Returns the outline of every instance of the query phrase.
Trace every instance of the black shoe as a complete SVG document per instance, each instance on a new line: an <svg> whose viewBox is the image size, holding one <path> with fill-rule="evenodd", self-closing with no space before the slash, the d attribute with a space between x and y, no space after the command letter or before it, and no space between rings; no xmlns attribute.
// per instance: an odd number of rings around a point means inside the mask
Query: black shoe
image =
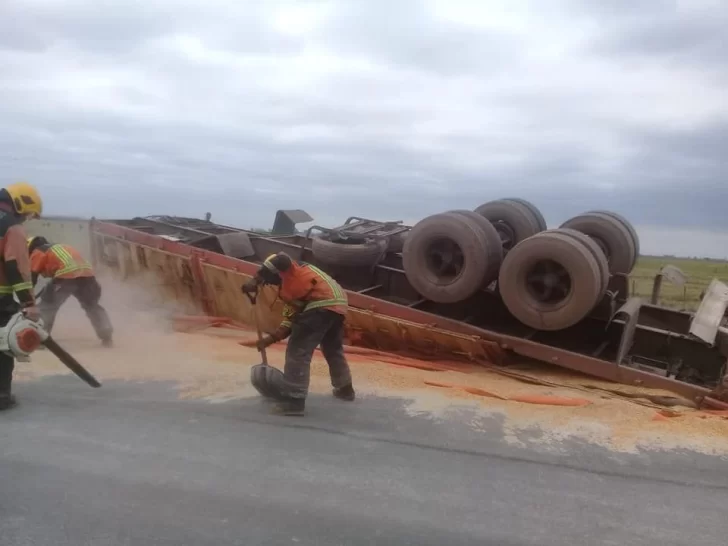
<svg viewBox="0 0 728 546"><path fill-rule="evenodd" d="M108 348L114 347L113 346L113 342L111 338L101 339L102 342L102 346Z"/></svg>
<svg viewBox="0 0 728 546"><path fill-rule="evenodd" d="M303 416L305 409L305 399L288 399L284 400L277 400L271 408L271 414L289 416Z"/></svg>
<svg viewBox="0 0 728 546"><path fill-rule="evenodd" d="M17 405L17 401L14 395L10 394L0 394L0 411L9 410Z"/></svg>
<svg viewBox="0 0 728 546"><path fill-rule="evenodd" d="M334 397L346 401L355 401L355 392L352 385L350 384L343 387L333 389L333 393Z"/></svg>

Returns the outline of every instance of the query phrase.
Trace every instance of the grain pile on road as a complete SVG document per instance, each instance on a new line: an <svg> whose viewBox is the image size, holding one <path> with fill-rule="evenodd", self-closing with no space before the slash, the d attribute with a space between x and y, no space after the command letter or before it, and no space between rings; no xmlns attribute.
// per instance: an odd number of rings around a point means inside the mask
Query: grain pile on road
<svg viewBox="0 0 728 546"><path fill-rule="evenodd" d="M531 369L524 372L548 383L533 385L486 369L464 366L459 370L433 371L392 364L387 357L373 351L369 354L351 354L350 359L357 390L364 406L367 396L403 398L407 413L437 419L446 413L461 412L477 433L485 419L503 419L506 442L557 448L562 440L573 439L589 441L617 451L632 452L641 449L685 448L706 453L728 455L728 417L699 411L680 404L668 410L652 407L647 400L630 401L601 390L587 389L583 385L632 393L655 392L606 383L553 369ZM99 347L80 309L74 304L68 304L53 335L103 382L116 380L138 382L158 381L173 384L182 398L218 402L258 396L249 384L249 367L261 360L256 350L242 347L238 343L255 335L251 332L221 328L202 329L185 333L175 332L171 323L150 312L125 310L123 320L117 319L117 347L111 350ZM32 363L17 366L17 379L29 381L48 375L67 373L51 354L40 352L33 355ZM318 353L312 365L311 393L330 393L327 364ZM282 367L285 345L279 344L270 350L269 359L274 366ZM552 400L567 401L568 405L549 405Z"/></svg>

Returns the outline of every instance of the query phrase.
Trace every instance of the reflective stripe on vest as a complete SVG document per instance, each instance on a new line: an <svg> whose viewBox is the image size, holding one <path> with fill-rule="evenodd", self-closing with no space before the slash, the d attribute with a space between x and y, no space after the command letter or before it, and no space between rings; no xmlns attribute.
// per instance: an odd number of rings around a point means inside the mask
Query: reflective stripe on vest
<svg viewBox="0 0 728 546"><path fill-rule="evenodd" d="M280 325L282 327L290 328L292 325L292 319L297 313L297 312L293 305L286 304L283 309L282 313L283 319Z"/></svg>
<svg viewBox="0 0 728 546"><path fill-rule="evenodd" d="M87 270L91 270L92 268L90 264L84 260L78 262L60 245L52 245L50 251L62 262L63 267L54 273L54 276L58 276L78 271Z"/></svg>
<svg viewBox="0 0 728 546"><path fill-rule="evenodd" d="M320 269L310 264L306 264L306 266L319 275L319 276L328 286L333 296L331 299L308 302L303 310L306 311L313 309L328 307L344 306L348 306L348 300L346 295L342 288L330 277Z"/></svg>
<svg viewBox="0 0 728 546"><path fill-rule="evenodd" d="M24 290L32 290L33 286L30 281L25 281L20 283L12 285L0 285L0 295L11 295L16 292Z"/></svg>

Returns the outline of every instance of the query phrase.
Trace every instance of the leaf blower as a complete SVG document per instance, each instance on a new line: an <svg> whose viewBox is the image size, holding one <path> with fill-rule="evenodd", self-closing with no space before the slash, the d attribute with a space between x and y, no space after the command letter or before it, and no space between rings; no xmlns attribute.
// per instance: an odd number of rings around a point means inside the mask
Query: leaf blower
<svg viewBox="0 0 728 546"><path fill-rule="evenodd" d="M101 383L90 373L71 355L67 352L53 340L48 332L44 329L42 320L34 321L26 317L21 311L13 315L5 326L0 327L0 351L10 355L22 362L27 362L31 353L43 345L77 376L92 387L97 388L101 387Z"/></svg>

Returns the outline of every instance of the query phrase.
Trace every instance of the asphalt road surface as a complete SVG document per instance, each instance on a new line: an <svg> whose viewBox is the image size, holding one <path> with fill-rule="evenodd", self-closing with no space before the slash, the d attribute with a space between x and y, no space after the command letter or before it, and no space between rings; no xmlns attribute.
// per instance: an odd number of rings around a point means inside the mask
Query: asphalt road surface
<svg viewBox="0 0 728 546"><path fill-rule="evenodd" d="M264 402L256 399L222 403L178 400L170 385L109 382L95 391L69 375L16 385L21 405L0 416L0 542L1 546L166 545L434 545L660 545L718 546L728 537L728 465L725 460L688 453L624 455L582 444L565 444L559 453L514 447L504 442L501 423L494 419L478 434L464 424L468 415L454 415L442 421L407 416L396 400L363 398L350 405L327 397L312 397L306 418L268 416Z"/></svg>

